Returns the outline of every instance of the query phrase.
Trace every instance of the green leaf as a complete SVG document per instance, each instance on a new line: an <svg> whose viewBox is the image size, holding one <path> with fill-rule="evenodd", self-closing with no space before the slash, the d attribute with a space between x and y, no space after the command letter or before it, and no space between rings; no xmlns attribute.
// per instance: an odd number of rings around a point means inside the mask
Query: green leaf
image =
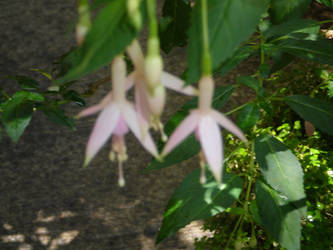
<svg viewBox="0 0 333 250"><path fill-rule="evenodd" d="M272 0L270 11L271 20L274 24L281 23L286 20L298 18L302 17L308 8L311 2L311 0Z"/></svg>
<svg viewBox="0 0 333 250"><path fill-rule="evenodd" d="M333 65L333 45L329 40L319 39L315 41L309 40L290 39L286 39L278 43L278 47L281 51L306 59L323 64L328 64Z"/></svg>
<svg viewBox="0 0 333 250"><path fill-rule="evenodd" d="M333 136L333 104L320 100L301 95L296 95L294 96L290 96L285 99L287 103L297 114L305 120L311 122L314 126L327 133Z"/></svg>
<svg viewBox="0 0 333 250"><path fill-rule="evenodd" d="M318 2L327 6L328 7L333 8L333 1L331 0L315 0Z"/></svg>
<svg viewBox="0 0 333 250"><path fill-rule="evenodd" d="M94 71L111 62L114 56L123 52L137 34L135 30L132 26L126 14L126 1L122 0L113 0L104 7L98 14L92 24L92 26L87 35L82 46L68 55L64 61L64 63L71 63L72 67L63 78L57 80L61 83L78 78Z"/></svg>
<svg viewBox="0 0 333 250"><path fill-rule="evenodd" d="M329 81L328 84L328 96L332 98L333 96L333 81Z"/></svg>
<svg viewBox="0 0 333 250"><path fill-rule="evenodd" d="M29 100L30 92L23 91L19 91L13 95L11 99L2 104L1 107L3 111L2 116L2 122L7 133L10 138L16 143L19 139L30 122L33 112L33 102Z"/></svg>
<svg viewBox="0 0 333 250"><path fill-rule="evenodd" d="M214 71L227 59L233 54L240 44L244 41L254 32L256 27L260 20L262 14L266 11L269 0L209 0L208 3L209 46L212 58L212 66ZM197 82L199 80L201 73L201 59L203 46L202 41L201 12L201 1L197 1L193 10L191 20L191 26L189 30L190 45L188 51L188 66L187 83Z"/></svg>
<svg viewBox="0 0 333 250"><path fill-rule="evenodd" d="M18 76L12 75L14 76L10 75L11 76L6 76L6 78L12 79L16 81L22 89L33 90L33 89L37 89L39 86L38 82L35 80L29 77L25 76L21 76L17 75Z"/></svg>
<svg viewBox="0 0 333 250"><path fill-rule="evenodd" d="M181 0L166 0L163 7L162 14L163 12L163 17L160 21L160 41L162 50L167 53L175 46L179 46L181 47L186 45L188 37L187 36L187 31L190 25L190 15L191 9L189 1Z"/></svg>
<svg viewBox="0 0 333 250"><path fill-rule="evenodd" d="M244 60L247 58L255 51L255 47L253 46L241 46L234 52L232 56L225 60L219 67L216 71L220 72L221 76L223 76L230 72L232 70L239 64Z"/></svg>
<svg viewBox="0 0 333 250"><path fill-rule="evenodd" d="M255 139L255 151L257 160L259 164L259 167L267 183L284 196L286 200L293 202L302 209L302 214L306 216L305 195L303 183L303 171L299 162L292 152L282 143L280 141L269 135L263 135ZM304 203L301 202L303 199Z"/></svg>
<svg viewBox="0 0 333 250"><path fill-rule="evenodd" d="M280 70L290 64L295 58L296 57L287 53L283 53L283 52L278 51L272 55L273 59L274 59L274 63L271 69L270 74L274 73L279 70Z"/></svg>
<svg viewBox="0 0 333 250"><path fill-rule="evenodd" d="M76 130L75 124L74 120L66 115L64 111L59 106L53 105L45 105L47 106L42 106L41 109L48 119L54 122L68 127L72 129L72 130Z"/></svg>
<svg viewBox="0 0 333 250"><path fill-rule="evenodd" d="M199 152L201 147L199 143L192 134L188 137L181 143L171 152L164 158L162 162L154 159L150 163L147 167L145 171L155 170L167 167L183 161L192 157ZM165 133L169 136L188 114L191 109L197 108L198 102L198 98L194 98L188 102L179 109L169 120L165 125L164 129ZM221 108L227 101L233 92L234 86L228 86L226 87L221 87L216 89L213 99L213 108L217 109ZM161 148L163 147L163 143L159 143Z"/></svg>
<svg viewBox="0 0 333 250"><path fill-rule="evenodd" d="M246 131L250 129L256 124L260 117L260 108L256 103L250 102L243 108L241 110L238 115L237 121L237 125L244 131Z"/></svg>
<svg viewBox="0 0 333 250"><path fill-rule="evenodd" d="M262 225L262 223L259 213L259 211L256 200L252 200L249 207L249 210L254 220L258 225Z"/></svg>
<svg viewBox="0 0 333 250"><path fill-rule="evenodd" d="M160 242L167 237L173 234L194 220L205 219L222 212L234 203L238 198L242 189L242 179L236 175L232 174L225 174L223 177L223 184L218 185L208 170L206 170L207 182L203 185L199 183L201 169L197 169L186 177L180 185L175 191L168 203L160 230L157 237L156 243Z"/></svg>
<svg viewBox="0 0 333 250"><path fill-rule="evenodd" d="M272 37L281 36L283 36L294 37L292 36L298 33L305 34L311 41L311 38L316 38L316 35L319 33L320 29L320 24L317 22L313 20L309 19L294 19L296 20L291 20L278 25L273 25L263 34L266 40Z"/></svg>
<svg viewBox="0 0 333 250"><path fill-rule="evenodd" d="M77 105L81 106L85 106L85 101L78 92L73 90L70 90L68 91L63 95L64 99L70 100L75 102Z"/></svg>
<svg viewBox="0 0 333 250"><path fill-rule="evenodd" d="M301 224L301 213L290 203L289 203L273 189L259 180L258 180L255 187L255 191L257 203L259 209L260 219L265 230L266 230L272 235L274 239L278 241L281 245L289 250L300 250Z"/></svg>
<svg viewBox="0 0 333 250"><path fill-rule="evenodd" d="M260 83L256 78L249 76L242 76L237 78L237 82L238 84L242 84L252 89L258 94L261 88Z"/></svg>

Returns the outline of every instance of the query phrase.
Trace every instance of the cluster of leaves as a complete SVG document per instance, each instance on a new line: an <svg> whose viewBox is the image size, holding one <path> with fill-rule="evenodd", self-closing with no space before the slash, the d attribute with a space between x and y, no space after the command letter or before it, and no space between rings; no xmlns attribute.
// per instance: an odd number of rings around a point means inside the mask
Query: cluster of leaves
<svg viewBox="0 0 333 250"><path fill-rule="evenodd" d="M75 130L75 124L73 119L67 116L61 105L69 102L73 102L80 106L85 106L85 101L77 91L69 88L72 83L70 82L60 86L56 85L54 78L49 74L39 69L33 69L48 78L52 85L47 90L43 90L37 80L30 77L17 75L3 77L6 79L14 80L18 84L19 90L10 95L1 90L0 109L0 115L2 123L7 134L12 140L13 142L17 142L30 122L34 112L40 111L44 113L48 119L52 121L68 127Z"/></svg>

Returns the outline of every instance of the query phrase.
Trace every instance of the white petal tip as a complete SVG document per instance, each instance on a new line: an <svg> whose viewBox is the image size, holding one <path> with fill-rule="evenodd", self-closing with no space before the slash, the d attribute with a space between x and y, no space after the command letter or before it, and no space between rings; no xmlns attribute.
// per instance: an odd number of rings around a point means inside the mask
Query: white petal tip
<svg viewBox="0 0 333 250"><path fill-rule="evenodd" d="M118 181L118 186L122 188L123 187L124 187L126 183L124 178L120 178Z"/></svg>

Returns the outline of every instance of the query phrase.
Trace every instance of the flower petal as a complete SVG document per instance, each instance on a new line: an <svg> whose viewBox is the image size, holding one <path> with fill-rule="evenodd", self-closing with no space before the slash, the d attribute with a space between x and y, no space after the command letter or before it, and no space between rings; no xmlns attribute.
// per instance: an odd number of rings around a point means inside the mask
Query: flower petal
<svg viewBox="0 0 333 250"><path fill-rule="evenodd" d="M85 161L84 166L88 165L89 163L99 150L105 143L112 133L117 125L120 113L119 107L113 103L106 107L105 107L98 117L95 123L94 127L87 144L86 153L86 157Z"/></svg>
<svg viewBox="0 0 333 250"><path fill-rule="evenodd" d="M200 115L196 113L198 112L192 111L191 114L186 117L182 122L174 131L171 135L161 154L162 157L168 154L175 147L185 139L188 135L194 131L198 124L200 117Z"/></svg>
<svg viewBox="0 0 333 250"><path fill-rule="evenodd" d="M184 94L187 95L193 96L194 95L198 95L198 90L191 86L188 86L184 87L185 82L179 78L171 74L166 72L162 72L161 78L161 82L165 87Z"/></svg>
<svg viewBox="0 0 333 250"><path fill-rule="evenodd" d="M75 117L78 118L79 118L91 115L98 112L106 106L112 101L112 95L110 91L98 104L94 105L83 110Z"/></svg>
<svg viewBox="0 0 333 250"><path fill-rule="evenodd" d="M228 118L222 114L214 110L211 110L210 113L214 120L218 122L221 126L229 131L235 135L244 142L248 141L247 140L244 135L242 131Z"/></svg>
<svg viewBox="0 0 333 250"><path fill-rule="evenodd" d="M155 157L158 158L158 152L153 140L149 133L147 133L144 137L142 134L140 128L138 117L134 108L132 104L128 103L126 103L122 108L122 114L128 126L133 133L140 142L145 149L149 152Z"/></svg>
<svg viewBox="0 0 333 250"><path fill-rule="evenodd" d="M135 71L131 73L126 77L126 80L125 85L126 91L127 91L133 87L135 79L135 75L136 73Z"/></svg>
<svg viewBox="0 0 333 250"><path fill-rule="evenodd" d="M210 169L218 183L221 183L223 164L223 151L221 133L217 123L209 116L205 116L201 118L198 128L198 132L200 137L201 146Z"/></svg>

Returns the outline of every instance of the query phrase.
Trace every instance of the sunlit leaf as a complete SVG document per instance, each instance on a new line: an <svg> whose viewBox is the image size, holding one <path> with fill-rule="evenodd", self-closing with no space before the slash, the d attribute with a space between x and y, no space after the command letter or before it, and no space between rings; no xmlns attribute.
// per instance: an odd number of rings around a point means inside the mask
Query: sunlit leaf
<svg viewBox="0 0 333 250"><path fill-rule="evenodd" d="M262 181L258 180L255 187L255 191L257 203L259 209L260 219L264 228L272 235L274 239L280 243L281 245L289 250L300 250L301 224L301 214L295 206L294 206L277 193L276 191L265 184Z"/></svg>
<svg viewBox="0 0 333 250"><path fill-rule="evenodd" d="M218 185L213 177L208 170L206 170L207 182L203 185L199 183L201 169L197 169L186 177L180 185L175 191L169 201L165 212L162 224L157 237L156 243L160 242L165 238L173 234L186 225L195 220L204 219L208 218L216 214L224 211L234 203L238 198L242 189L242 179L236 175L232 174L224 174L222 184Z"/></svg>
<svg viewBox="0 0 333 250"><path fill-rule="evenodd" d="M255 151L260 170L268 184L283 195L287 201L296 202L294 206L299 206L304 216L306 215L305 199L305 195L303 183L303 171L299 162L290 149L285 146L282 142L269 135L263 135L255 139Z"/></svg>

